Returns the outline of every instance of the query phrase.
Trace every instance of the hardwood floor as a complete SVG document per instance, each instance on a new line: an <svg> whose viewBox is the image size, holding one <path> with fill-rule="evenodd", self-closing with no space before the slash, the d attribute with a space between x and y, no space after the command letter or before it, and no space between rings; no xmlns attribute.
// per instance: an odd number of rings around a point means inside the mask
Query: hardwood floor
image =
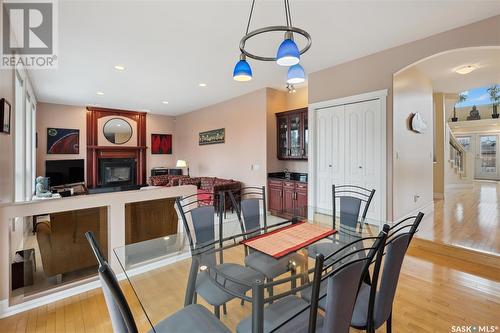
<svg viewBox="0 0 500 333"><path fill-rule="evenodd" d="M419 232L417 237L426 239L441 243L468 248L493 254L500 255L500 182L482 181L475 181L472 188L466 189L454 189L447 192L444 200L435 200L434 214L425 217L421 224Z"/></svg>
<svg viewBox="0 0 500 333"><path fill-rule="evenodd" d="M451 332L451 325L487 325L500 326L500 275L493 273L487 278L468 273L468 264L455 259L437 257L417 248L412 248L404 263L394 304L393 332ZM0 332L112 332L103 296L99 288L82 294L0 320ZM143 302L147 309L155 309L152 316L157 320L179 308L183 293L189 260L136 277L135 283L155 304ZM250 304L241 305L235 299L228 304L228 314L221 319L233 330L240 319L250 313ZM128 282L122 284L142 333L148 331L148 324ZM380 328L379 332L385 332L385 328ZM165 282L165 275L170 278Z"/></svg>

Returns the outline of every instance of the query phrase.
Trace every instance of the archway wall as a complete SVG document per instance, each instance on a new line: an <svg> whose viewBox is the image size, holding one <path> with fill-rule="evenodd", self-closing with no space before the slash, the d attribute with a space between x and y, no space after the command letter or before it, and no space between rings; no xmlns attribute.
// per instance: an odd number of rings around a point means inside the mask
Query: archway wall
<svg viewBox="0 0 500 333"><path fill-rule="evenodd" d="M406 44L389 49L345 63L309 74L309 104L383 89L389 89L387 100L387 200L388 219L399 217L393 215L393 159L394 155L393 148L393 75L399 71L425 58L444 52L455 49L483 46L500 46L500 16L495 16L490 18Z"/></svg>

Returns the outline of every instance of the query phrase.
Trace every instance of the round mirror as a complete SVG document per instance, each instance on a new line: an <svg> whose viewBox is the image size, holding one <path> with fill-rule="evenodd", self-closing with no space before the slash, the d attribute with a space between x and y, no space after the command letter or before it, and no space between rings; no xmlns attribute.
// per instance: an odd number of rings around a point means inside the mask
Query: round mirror
<svg viewBox="0 0 500 333"><path fill-rule="evenodd" d="M116 144L123 144L129 141L132 136L132 127L128 122L123 119L119 118L115 118L108 120L105 124L103 129L103 133L106 139L110 142Z"/></svg>

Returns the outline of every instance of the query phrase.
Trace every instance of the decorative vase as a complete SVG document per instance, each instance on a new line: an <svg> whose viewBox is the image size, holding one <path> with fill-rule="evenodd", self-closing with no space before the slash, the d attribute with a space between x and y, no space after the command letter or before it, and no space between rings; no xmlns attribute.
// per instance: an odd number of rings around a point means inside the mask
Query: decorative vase
<svg viewBox="0 0 500 333"><path fill-rule="evenodd" d="M494 119L499 118L499 114L497 110L498 105L497 107L497 105L493 105L493 109L492 118Z"/></svg>

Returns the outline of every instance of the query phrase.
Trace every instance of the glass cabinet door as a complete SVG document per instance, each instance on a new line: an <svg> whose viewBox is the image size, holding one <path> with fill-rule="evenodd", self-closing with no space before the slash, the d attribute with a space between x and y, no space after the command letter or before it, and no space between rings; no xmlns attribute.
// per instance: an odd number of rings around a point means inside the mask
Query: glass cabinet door
<svg viewBox="0 0 500 333"><path fill-rule="evenodd" d="M304 142L303 153L302 157L305 158L309 157L308 156L308 134L308 115L307 111L305 112L304 113L304 122L303 120L304 132L303 138Z"/></svg>
<svg viewBox="0 0 500 333"><path fill-rule="evenodd" d="M283 158L288 156L288 119L286 116L282 116L277 118L278 130L278 156L279 158Z"/></svg>
<svg viewBox="0 0 500 333"><path fill-rule="evenodd" d="M299 158L303 156L301 141L301 114L294 114L290 116L289 120L290 126L290 147L289 156L292 158Z"/></svg>

